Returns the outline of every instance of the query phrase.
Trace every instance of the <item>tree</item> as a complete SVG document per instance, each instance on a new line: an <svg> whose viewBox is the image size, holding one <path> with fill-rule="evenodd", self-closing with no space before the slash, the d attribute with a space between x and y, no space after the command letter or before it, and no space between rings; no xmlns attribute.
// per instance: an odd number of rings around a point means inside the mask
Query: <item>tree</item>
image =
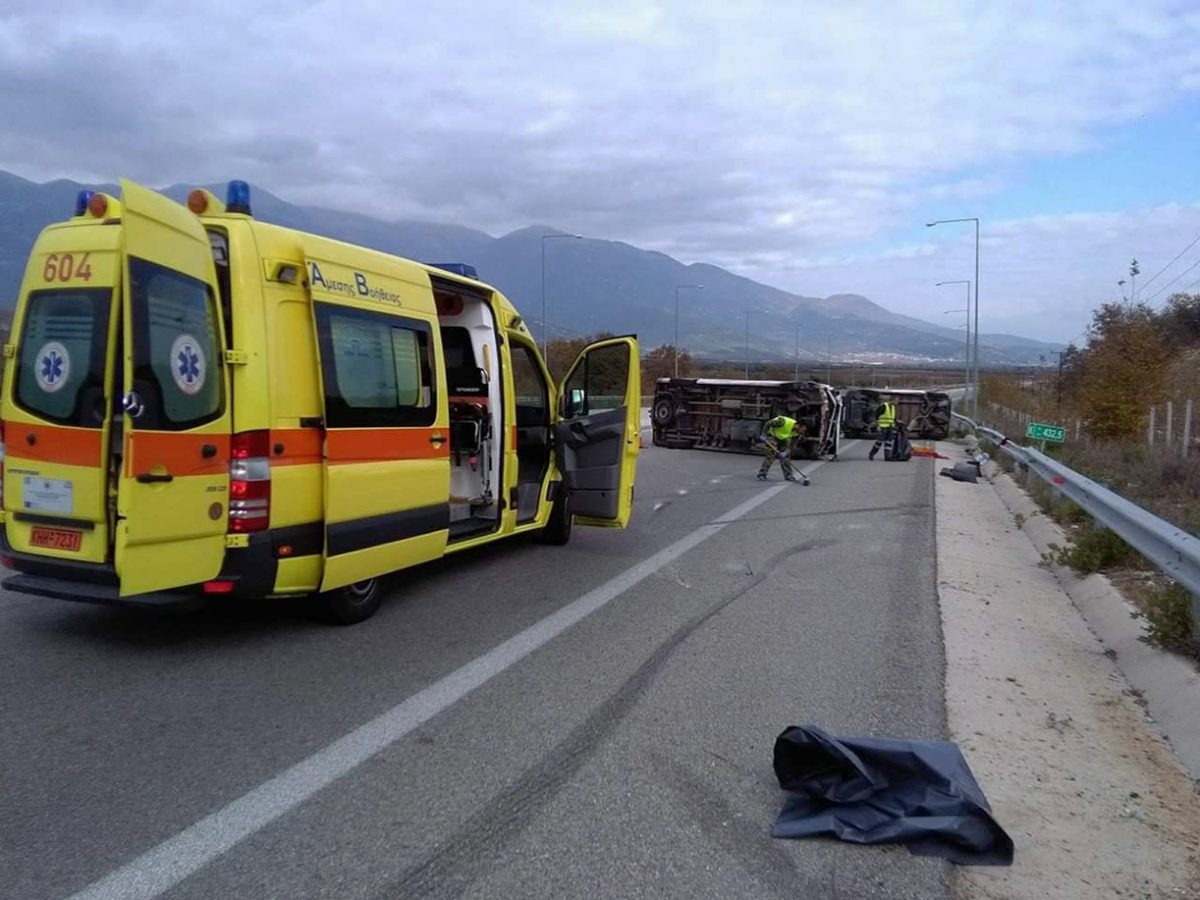
<svg viewBox="0 0 1200 900"><path fill-rule="evenodd" d="M673 377L675 372L675 347L670 344L663 344L649 351L642 359L642 376L643 392L649 392L657 379ZM691 355L685 350L680 350L678 356L678 373L681 378L693 377L693 361Z"/></svg>
<svg viewBox="0 0 1200 900"><path fill-rule="evenodd" d="M1200 295L1179 293L1171 296L1167 303L1156 316L1164 333L1167 342L1173 349L1187 349L1200 346Z"/></svg>
<svg viewBox="0 0 1200 900"><path fill-rule="evenodd" d="M1162 400L1165 391L1167 346L1153 311L1145 304L1129 305L1106 303L1094 312L1080 369L1078 396L1082 412L1088 423L1090 432L1098 437L1127 438L1139 434L1146 409Z"/></svg>

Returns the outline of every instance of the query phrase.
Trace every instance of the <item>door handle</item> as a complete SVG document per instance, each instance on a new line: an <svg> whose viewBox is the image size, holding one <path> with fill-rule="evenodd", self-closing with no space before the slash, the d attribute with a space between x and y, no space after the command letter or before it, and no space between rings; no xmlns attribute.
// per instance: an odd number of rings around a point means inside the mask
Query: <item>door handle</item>
<svg viewBox="0 0 1200 900"><path fill-rule="evenodd" d="M166 474L143 473L136 476L136 481L143 484L158 483L168 483L173 481L173 474Z"/></svg>
<svg viewBox="0 0 1200 900"><path fill-rule="evenodd" d="M204 458L214 458L217 454L217 448L214 444L208 443L202 444L201 453Z"/></svg>
<svg viewBox="0 0 1200 900"><path fill-rule="evenodd" d="M439 445L445 441L445 437L439 433L435 433L430 435L429 439L430 443L435 445Z"/></svg>

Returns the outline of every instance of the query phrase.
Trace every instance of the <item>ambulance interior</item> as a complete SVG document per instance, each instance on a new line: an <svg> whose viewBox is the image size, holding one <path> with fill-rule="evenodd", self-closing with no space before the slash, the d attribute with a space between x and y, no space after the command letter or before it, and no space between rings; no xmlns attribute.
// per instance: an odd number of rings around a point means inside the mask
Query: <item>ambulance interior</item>
<svg viewBox="0 0 1200 900"><path fill-rule="evenodd" d="M435 292L445 364L449 405L450 499L450 539L459 539L495 530L499 523L502 488L501 468L503 445L503 410L495 318L483 292L477 295L466 286L435 279Z"/></svg>

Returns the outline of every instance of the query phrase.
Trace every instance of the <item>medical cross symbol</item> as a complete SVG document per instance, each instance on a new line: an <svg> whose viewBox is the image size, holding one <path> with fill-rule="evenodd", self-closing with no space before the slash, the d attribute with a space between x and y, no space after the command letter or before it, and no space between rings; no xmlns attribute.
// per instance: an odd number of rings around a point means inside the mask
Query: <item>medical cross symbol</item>
<svg viewBox="0 0 1200 900"><path fill-rule="evenodd" d="M42 378L49 385L55 384L63 375L63 371L64 365L62 356L55 350L50 350L43 357L41 361L42 367Z"/></svg>
<svg viewBox="0 0 1200 900"><path fill-rule="evenodd" d="M185 344L180 348L177 358L180 377L189 385L195 384L200 376L200 360L195 348L189 344Z"/></svg>

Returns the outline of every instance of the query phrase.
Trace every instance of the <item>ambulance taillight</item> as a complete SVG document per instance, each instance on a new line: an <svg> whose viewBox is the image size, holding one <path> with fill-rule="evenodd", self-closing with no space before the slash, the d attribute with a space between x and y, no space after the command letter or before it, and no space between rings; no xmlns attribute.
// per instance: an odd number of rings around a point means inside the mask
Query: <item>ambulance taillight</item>
<svg viewBox="0 0 1200 900"><path fill-rule="evenodd" d="M270 466L269 459L270 433L267 429L233 434L230 470L230 496L228 529L230 533L247 533L265 530L269 527L270 509Z"/></svg>

